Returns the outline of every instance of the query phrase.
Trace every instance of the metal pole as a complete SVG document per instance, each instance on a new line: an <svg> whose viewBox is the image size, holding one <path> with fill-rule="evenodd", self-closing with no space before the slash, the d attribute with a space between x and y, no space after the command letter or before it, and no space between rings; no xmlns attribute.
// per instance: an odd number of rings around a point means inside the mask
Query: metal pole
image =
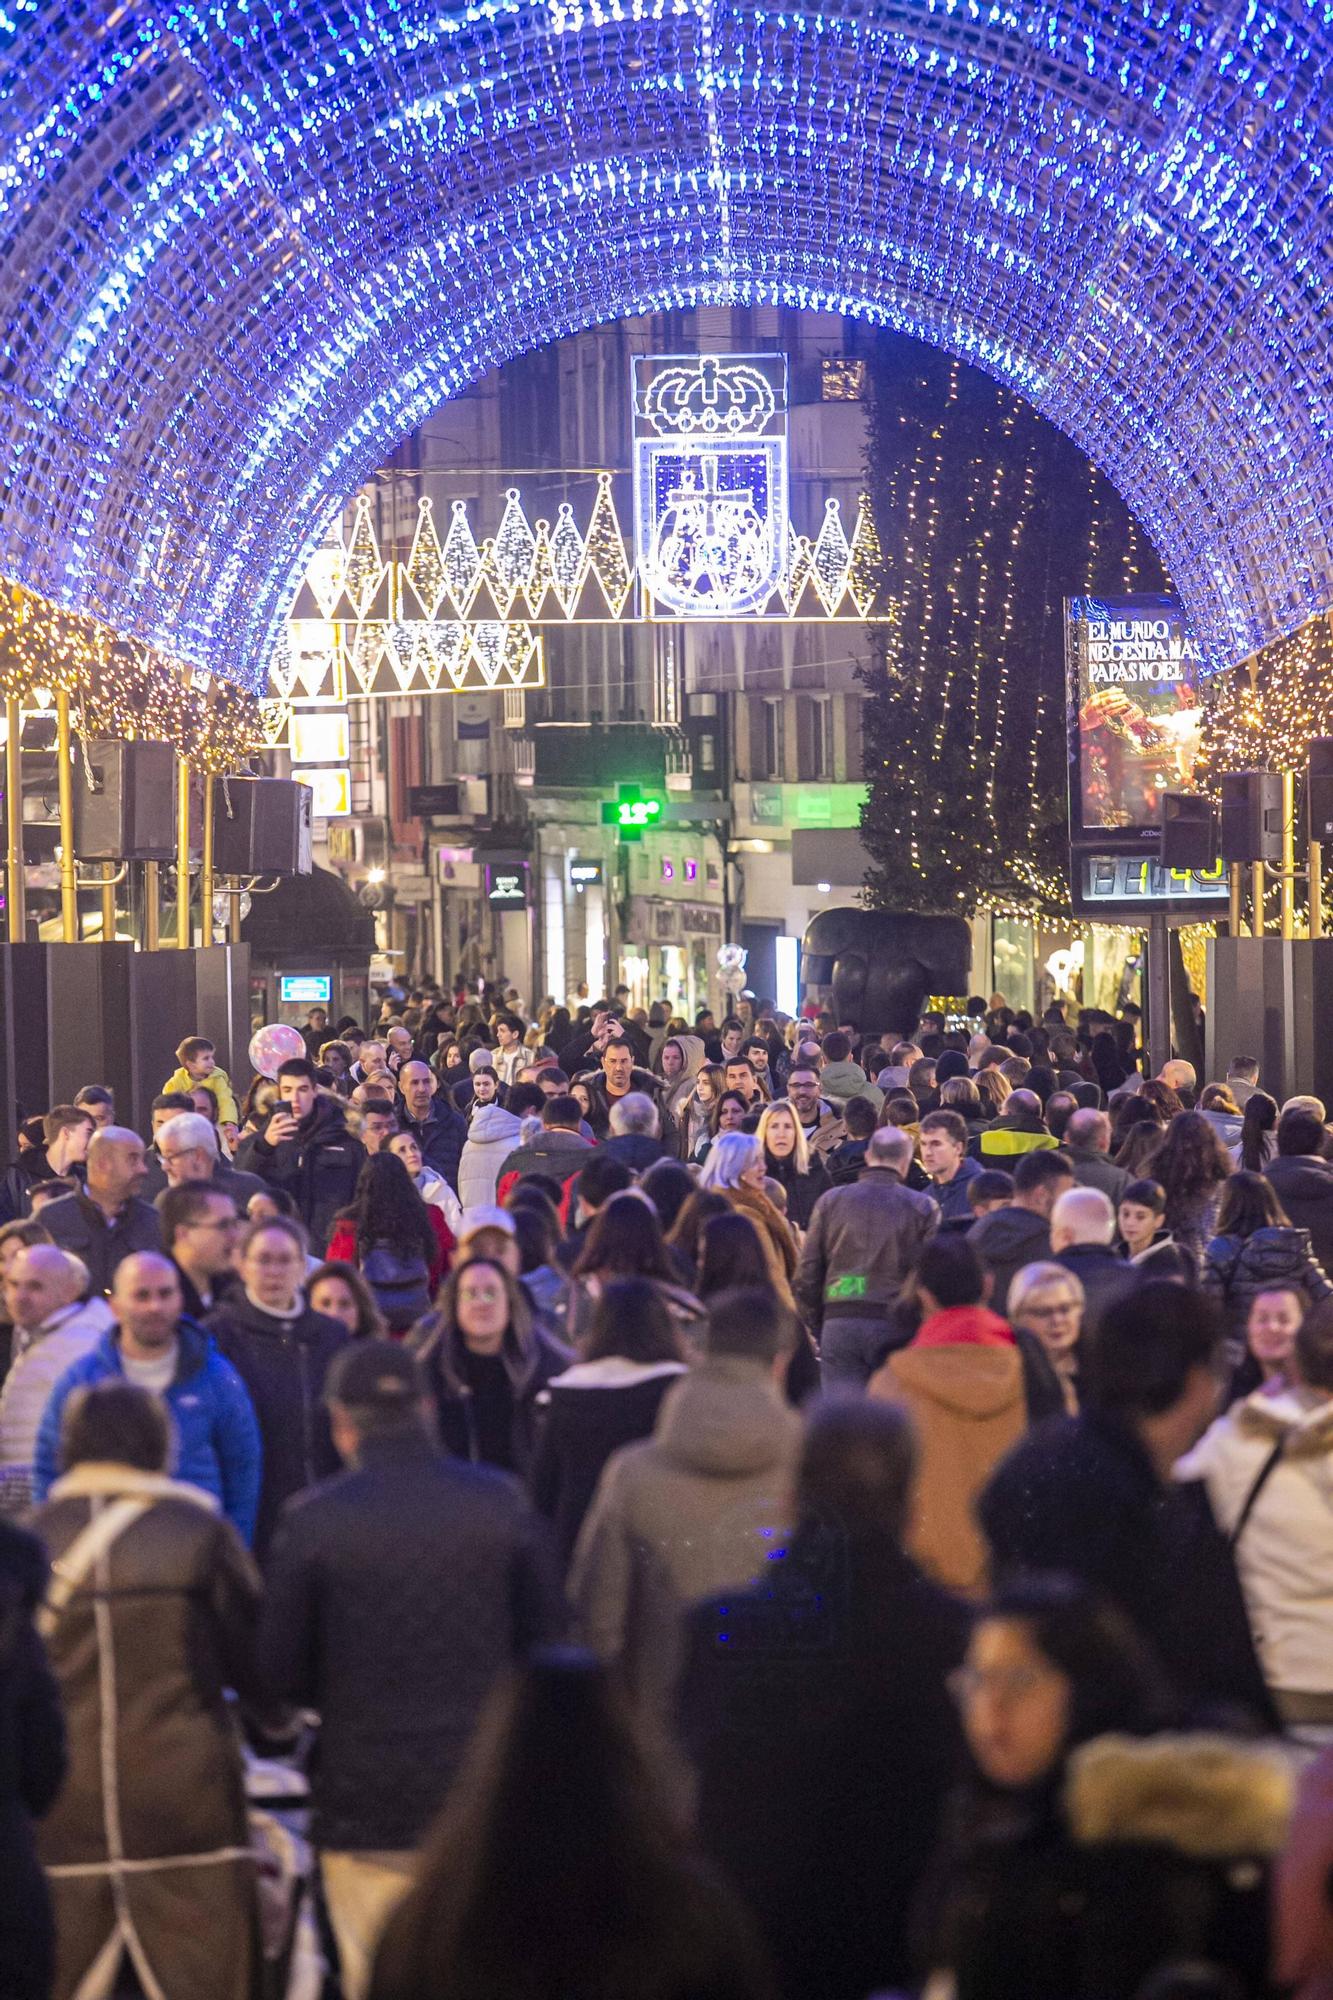
<svg viewBox="0 0 1333 2000"><path fill-rule="evenodd" d="M1282 772L1282 871L1280 879L1280 935L1286 941L1295 937L1295 773L1289 769Z"/></svg>
<svg viewBox="0 0 1333 2000"><path fill-rule="evenodd" d="M71 727L69 695L65 689L58 689L55 696L57 727L57 768L60 845L59 881L60 885L62 938L65 943L77 942L79 937L73 802L73 774L71 752Z"/></svg>
<svg viewBox="0 0 1333 2000"><path fill-rule="evenodd" d="M241 932L242 920L241 907L243 891L239 883L233 882L229 890L229 942L234 945L239 945L241 941Z"/></svg>
<svg viewBox="0 0 1333 2000"><path fill-rule="evenodd" d="M214 940L213 907L214 883L213 803L214 780L211 773L205 773L203 781L203 813L200 891L201 915L201 942L204 947L211 946Z"/></svg>
<svg viewBox="0 0 1333 2000"><path fill-rule="evenodd" d="M1323 938L1322 887L1322 843L1311 841L1309 851L1309 935L1311 939Z"/></svg>
<svg viewBox="0 0 1333 2000"><path fill-rule="evenodd" d="M102 863L103 883L101 894L101 936L104 943L114 941L116 933L116 882L117 870L114 860Z"/></svg>
<svg viewBox="0 0 1333 2000"><path fill-rule="evenodd" d="M15 696L6 699L5 709L7 730L5 766L6 780L6 868L7 934L10 942L23 942L26 931L25 880L24 874L21 769L21 704Z"/></svg>
<svg viewBox="0 0 1333 2000"><path fill-rule="evenodd" d="M160 949L160 875L158 862L150 861L145 864L144 883L144 907L143 946L145 950L154 951Z"/></svg>
<svg viewBox="0 0 1333 2000"><path fill-rule="evenodd" d="M188 950L192 942L190 919L190 865L189 842L190 820L190 766L187 759L181 758L178 762L177 883L177 949Z"/></svg>
<svg viewBox="0 0 1333 2000"><path fill-rule="evenodd" d="M1147 941L1148 1034L1151 1071L1156 1076L1171 1058L1171 1027L1169 929L1165 914L1154 914L1150 919Z"/></svg>
<svg viewBox="0 0 1333 2000"><path fill-rule="evenodd" d="M1259 938L1265 934L1265 865L1261 862L1251 863L1251 892L1253 908L1252 921L1252 935Z"/></svg>
<svg viewBox="0 0 1333 2000"><path fill-rule="evenodd" d="M1242 865L1234 862L1229 864L1229 933L1234 938L1240 936L1242 924L1243 881Z"/></svg>

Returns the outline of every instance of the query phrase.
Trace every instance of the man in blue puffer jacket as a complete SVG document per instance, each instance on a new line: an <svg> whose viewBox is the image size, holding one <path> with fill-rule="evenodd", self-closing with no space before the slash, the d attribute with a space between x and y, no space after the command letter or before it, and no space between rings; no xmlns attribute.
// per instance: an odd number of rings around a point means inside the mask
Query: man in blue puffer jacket
<svg viewBox="0 0 1333 2000"><path fill-rule="evenodd" d="M110 1302L116 1322L89 1352L64 1372L53 1389L38 1432L33 1480L35 1499L41 1503L59 1474L60 1431L65 1403L72 1393L109 1378L124 1378L157 1394L171 1414L178 1442L174 1477L211 1493L247 1544L253 1539L261 1475L261 1439L249 1394L239 1374L219 1352L208 1332L183 1314L178 1274L168 1258L149 1252L129 1256L116 1268Z"/></svg>

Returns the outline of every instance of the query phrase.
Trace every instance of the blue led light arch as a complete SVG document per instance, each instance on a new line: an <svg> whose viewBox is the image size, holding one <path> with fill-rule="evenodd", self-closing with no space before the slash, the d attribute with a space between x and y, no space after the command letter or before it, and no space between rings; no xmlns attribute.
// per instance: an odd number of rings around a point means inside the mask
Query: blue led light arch
<svg viewBox="0 0 1333 2000"><path fill-rule="evenodd" d="M1031 400L1102 465L1159 545L1214 665L1232 661L1333 603L1333 438L1330 433L1328 137L1333 89L1333 5L1247 1L817 0L785 9L712 0L479 0L468 8L414 0L182 0L123 9L103 32L97 8L26 3L0 16L0 440L0 571L255 685L305 551L336 505L414 422L486 367L563 332L671 302L762 298L874 316L985 366Z"/></svg>

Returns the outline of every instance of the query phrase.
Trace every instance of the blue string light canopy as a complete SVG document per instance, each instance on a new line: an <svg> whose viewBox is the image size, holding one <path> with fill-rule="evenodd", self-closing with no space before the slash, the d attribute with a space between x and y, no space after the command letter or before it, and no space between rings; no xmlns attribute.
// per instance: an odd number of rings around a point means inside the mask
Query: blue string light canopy
<svg viewBox="0 0 1333 2000"><path fill-rule="evenodd" d="M862 314L928 340L1000 377L1067 432L1112 478L1171 568L1211 667L1228 665L1333 603L1333 453L1329 353L1331 6L1315 0L994 0L812 0L780 8L715 0L140 0L127 6L0 4L0 450L0 575L256 689L303 562L339 503L410 427L487 367L572 330L650 308L738 299Z"/></svg>

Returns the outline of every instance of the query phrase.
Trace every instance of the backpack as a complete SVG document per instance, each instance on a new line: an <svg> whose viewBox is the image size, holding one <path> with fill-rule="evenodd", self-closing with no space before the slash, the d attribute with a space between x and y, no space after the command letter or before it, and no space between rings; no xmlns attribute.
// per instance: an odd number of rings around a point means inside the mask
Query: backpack
<svg viewBox="0 0 1333 2000"><path fill-rule="evenodd" d="M431 1302L428 1265L420 1250L404 1251L402 1247L382 1239L370 1245L361 1260L361 1271L374 1296L391 1332L404 1332L429 1311Z"/></svg>

